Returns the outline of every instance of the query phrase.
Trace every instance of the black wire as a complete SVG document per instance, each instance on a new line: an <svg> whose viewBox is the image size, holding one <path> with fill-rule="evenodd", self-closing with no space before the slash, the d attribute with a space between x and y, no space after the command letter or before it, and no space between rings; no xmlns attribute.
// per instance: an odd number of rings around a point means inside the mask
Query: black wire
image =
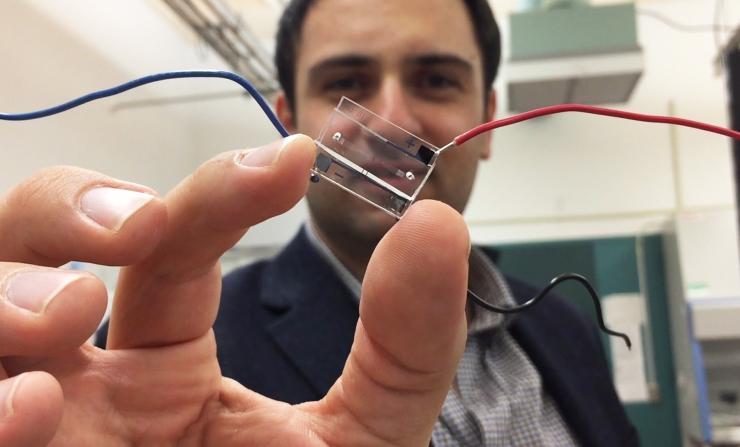
<svg viewBox="0 0 740 447"><path fill-rule="evenodd" d="M520 305L509 307L500 307L489 303L469 289L467 290L468 296L472 299L474 303L483 308L493 312L507 314L519 312L533 306L555 287L565 281L571 280L579 283L586 288L593 302L597 315L598 325L602 331L612 336L616 336L622 338L625 342L628 348L631 349L631 340L626 334L612 330L606 327L603 317L603 313L598 295L593 287L587 279L581 275L573 273L559 275L551 281L550 284L541 291L534 297Z"/></svg>

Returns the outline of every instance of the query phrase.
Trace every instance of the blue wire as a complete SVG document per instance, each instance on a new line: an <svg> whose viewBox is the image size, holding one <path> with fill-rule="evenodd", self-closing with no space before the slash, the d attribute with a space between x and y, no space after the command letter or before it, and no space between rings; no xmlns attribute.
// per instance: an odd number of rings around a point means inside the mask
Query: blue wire
<svg viewBox="0 0 740 447"><path fill-rule="evenodd" d="M65 103L45 109L27 113L13 114L0 113L0 120L20 121L36 119L51 116L95 100L119 94L134 88L147 84L164 80L182 78L222 78L231 80L247 90L270 120L281 136L286 137L290 135L269 106L266 101L248 80L237 74L225 71L201 70L166 72L142 77L111 88L90 93Z"/></svg>

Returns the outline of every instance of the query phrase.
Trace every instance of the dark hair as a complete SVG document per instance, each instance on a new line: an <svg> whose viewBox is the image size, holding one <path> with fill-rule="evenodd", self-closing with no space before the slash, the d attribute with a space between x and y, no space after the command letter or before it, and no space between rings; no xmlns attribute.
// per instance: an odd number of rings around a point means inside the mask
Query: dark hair
<svg viewBox="0 0 740 447"><path fill-rule="evenodd" d="M295 111L295 65L303 24L309 9L313 4L315 0L291 0L285 9L279 23L276 39L275 62L278 74L278 79L284 92L291 110ZM501 51L501 46L499 29L489 4L487 0L463 0L473 25L476 39L482 56L483 76L486 95L490 92L499 67Z"/></svg>

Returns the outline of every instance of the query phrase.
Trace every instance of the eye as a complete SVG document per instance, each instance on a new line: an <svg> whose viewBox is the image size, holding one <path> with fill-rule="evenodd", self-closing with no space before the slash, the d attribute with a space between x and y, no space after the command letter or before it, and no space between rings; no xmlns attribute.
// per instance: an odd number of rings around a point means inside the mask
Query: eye
<svg viewBox="0 0 740 447"><path fill-rule="evenodd" d="M329 92L335 92L356 91L364 88L367 84L363 80L358 77L354 76L348 76L330 80L325 83L323 89Z"/></svg>
<svg viewBox="0 0 740 447"><path fill-rule="evenodd" d="M445 75L437 73L431 73L420 76L419 86L423 88L436 89L446 89L457 88L461 85L454 79Z"/></svg>
<svg viewBox="0 0 740 447"><path fill-rule="evenodd" d="M412 81L413 88L420 97L435 101L447 101L452 100L464 92L465 88L459 76L435 70L436 71L426 71L418 72L414 77Z"/></svg>

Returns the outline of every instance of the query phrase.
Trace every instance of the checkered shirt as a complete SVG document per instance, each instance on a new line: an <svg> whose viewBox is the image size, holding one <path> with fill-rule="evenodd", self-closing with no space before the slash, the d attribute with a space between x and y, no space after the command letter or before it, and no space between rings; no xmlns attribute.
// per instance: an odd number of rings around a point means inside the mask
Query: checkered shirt
<svg viewBox="0 0 740 447"><path fill-rule="evenodd" d="M576 443L550 396L545 393L537 370L525 353L506 329L510 318L504 315L489 312L470 305L471 316L465 350L459 364L455 379L449 391L432 434L431 444L437 447L500 446L505 447L528 446L572 446ZM499 306L510 306L515 303L507 284L489 258L478 249L473 247L470 257L469 287L478 295ZM309 223L305 228L309 239L352 292L353 296L359 303L361 284L341 263L317 236Z"/></svg>

